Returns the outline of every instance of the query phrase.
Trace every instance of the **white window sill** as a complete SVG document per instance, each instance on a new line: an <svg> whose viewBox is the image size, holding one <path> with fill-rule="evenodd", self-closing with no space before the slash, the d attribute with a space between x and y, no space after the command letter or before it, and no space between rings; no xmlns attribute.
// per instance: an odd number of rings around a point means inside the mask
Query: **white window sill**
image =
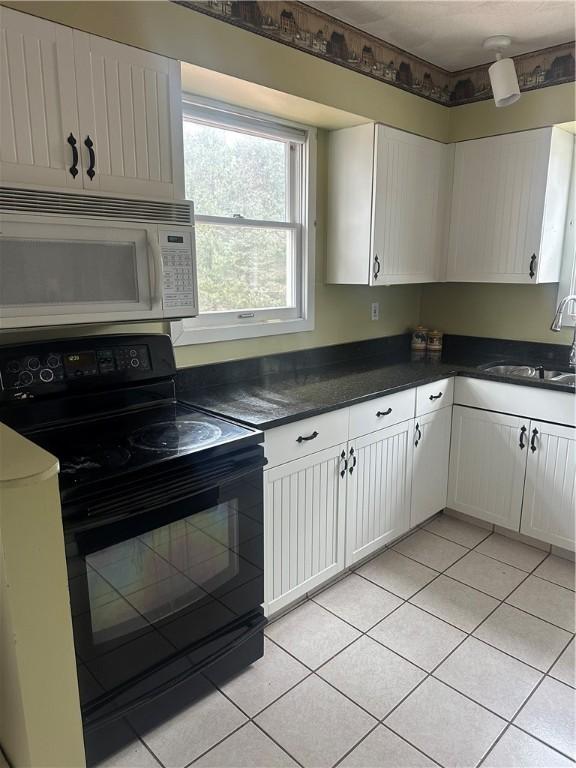
<svg viewBox="0 0 576 768"><path fill-rule="evenodd" d="M222 325L214 327L203 327L197 319L175 321L170 323L170 333L174 346L182 346L240 339L256 338L266 336L295 333L299 332L310 331L314 329L314 321L313 317L288 320L270 320L246 324Z"/></svg>

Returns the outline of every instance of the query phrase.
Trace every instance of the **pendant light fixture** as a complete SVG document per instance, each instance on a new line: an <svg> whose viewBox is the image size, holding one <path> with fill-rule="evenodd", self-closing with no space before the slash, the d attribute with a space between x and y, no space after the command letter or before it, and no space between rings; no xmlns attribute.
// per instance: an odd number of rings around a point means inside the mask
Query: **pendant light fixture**
<svg viewBox="0 0 576 768"><path fill-rule="evenodd" d="M512 43L510 36L498 35L486 39L483 43L483 47L487 49L496 51L496 62L489 67L488 71L496 107L503 107L511 105L520 98L520 91L514 62L512 58L503 58L503 53Z"/></svg>

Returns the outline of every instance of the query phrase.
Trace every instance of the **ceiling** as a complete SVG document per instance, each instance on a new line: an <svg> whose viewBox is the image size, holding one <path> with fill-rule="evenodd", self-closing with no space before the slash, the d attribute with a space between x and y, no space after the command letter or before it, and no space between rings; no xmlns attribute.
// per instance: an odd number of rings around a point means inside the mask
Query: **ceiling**
<svg viewBox="0 0 576 768"><path fill-rule="evenodd" d="M307 4L380 39L447 70L454 71L493 62L494 54L481 48L484 38L499 34L510 35L513 39L510 55L519 55L575 40L575 9L573 0L311 0Z"/></svg>

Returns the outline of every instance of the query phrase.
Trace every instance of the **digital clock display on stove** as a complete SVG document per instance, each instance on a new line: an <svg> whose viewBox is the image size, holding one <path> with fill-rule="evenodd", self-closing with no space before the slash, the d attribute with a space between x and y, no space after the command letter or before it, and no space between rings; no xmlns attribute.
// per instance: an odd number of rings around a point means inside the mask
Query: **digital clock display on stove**
<svg viewBox="0 0 576 768"><path fill-rule="evenodd" d="M98 371L96 359L96 353L93 351L79 351L63 355L64 368L68 377L76 377L97 375Z"/></svg>

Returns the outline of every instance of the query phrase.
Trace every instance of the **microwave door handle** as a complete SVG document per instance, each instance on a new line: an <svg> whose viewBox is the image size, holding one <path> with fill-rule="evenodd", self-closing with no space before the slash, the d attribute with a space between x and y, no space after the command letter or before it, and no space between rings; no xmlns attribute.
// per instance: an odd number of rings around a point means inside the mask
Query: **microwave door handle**
<svg viewBox="0 0 576 768"><path fill-rule="evenodd" d="M152 299L153 305L158 304L160 309L162 309L163 301L163 265L162 256L158 239L157 234L149 232L148 237L149 250L152 256L153 281L152 288Z"/></svg>

